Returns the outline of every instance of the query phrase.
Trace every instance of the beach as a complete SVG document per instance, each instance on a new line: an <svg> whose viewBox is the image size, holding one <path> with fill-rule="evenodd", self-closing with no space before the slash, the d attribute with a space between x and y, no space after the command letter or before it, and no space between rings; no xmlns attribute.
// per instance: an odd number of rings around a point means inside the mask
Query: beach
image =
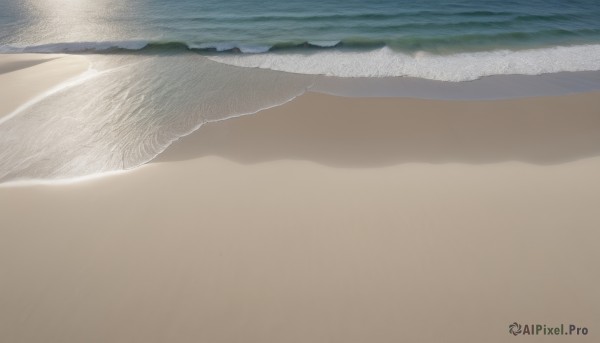
<svg viewBox="0 0 600 343"><path fill-rule="evenodd" d="M600 98L597 92L546 97L481 101L428 100L407 98L348 98L308 92L284 104L249 115L207 123L141 167L85 180L0 186L0 340L10 342L505 342L513 338L507 329L512 322L553 325L572 324L589 328L589 335L560 337L530 336L527 341L597 342L597 324L600 320L599 216L600 192ZM0 88L3 94L0 116L7 115L29 100L88 70L80 57L3 55L0 61Z"/></svg>
<svg viewBox="0 0 600 343"><path fill-rule="evenodd" d="M4 120L6 116L17 110L20 106L24 105L29 101L34 100L45 92L52 91L53 87L57 86L63 82L80 74L88 68L88 64L84 58L78 56L43 54L20 54L16 55L4 55L0 56L0 91L2 94L2 102L0 102L0 120Z"/></svg>

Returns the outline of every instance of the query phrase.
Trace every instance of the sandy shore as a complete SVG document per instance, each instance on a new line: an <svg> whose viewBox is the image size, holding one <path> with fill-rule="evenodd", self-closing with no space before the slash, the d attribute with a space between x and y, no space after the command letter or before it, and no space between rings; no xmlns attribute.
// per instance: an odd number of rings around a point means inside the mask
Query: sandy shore
<svg viewBox="0 0 600 343"><path fill-rule="evenodd" d="M600 248L600 181L600 99L597 94L487 102L456 102L401 99L351 99L308 93L290 103L252 115L206 125L175 144L154 162L127 173L66 185L0 188L0 341L13 342L411 342L506 342L514 339L508 332L509 323L558 325L562 323L589 327L586 337L526 337L527 342L597 342L600 319Z"/></svg>
<svg viewBox="0 0 600 343"><path fill-rule="evenodd" d="M87 69L89 64L84 57L71 55L25 54L16 54L14 55L0 54L0 92L1 96L0 107L0 120L8 114L16 110L19 106L49 90L61 83L82 73Z"/></svg>

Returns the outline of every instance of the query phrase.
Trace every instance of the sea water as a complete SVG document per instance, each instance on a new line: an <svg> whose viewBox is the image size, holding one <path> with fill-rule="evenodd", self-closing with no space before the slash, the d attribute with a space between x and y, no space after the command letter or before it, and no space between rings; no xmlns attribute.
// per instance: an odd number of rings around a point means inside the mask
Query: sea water
<svg viewBox="0 0 600 343"><path fill-rule="evenodd" d="M394 0L306 0L302 1L276 0L238 0L224 1L202 0L70 0L26 1L2 0L0 4L0 52L103 52L119 50L190 51L211 56L215 61L248 67L259 67L299 73L320 74L349 77L411 76L437 80L464 81L495 74L537 74L564 71L596 70L600 68L600 2L595 0L534 0L530 1L480 0L428 0L420 1Z"/></svg>

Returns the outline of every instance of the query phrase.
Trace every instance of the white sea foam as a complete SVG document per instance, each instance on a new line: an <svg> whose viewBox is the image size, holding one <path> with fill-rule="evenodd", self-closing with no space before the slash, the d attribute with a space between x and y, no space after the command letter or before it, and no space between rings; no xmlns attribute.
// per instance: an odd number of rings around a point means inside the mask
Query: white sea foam
<svg viewBox="0 0 600 343"><path fill-rule="evenodd" d="M319 47L323 47L325 48L330 47L334 47L342 42L339 40L334 40L332 41L308 41L308 44Z"/></svg>
<svg viewBox="0 0 600 343"><path fill-rule="evenodd" d="M239 45L238 47L242 53L252 54L256 54L268 52L269 51L271 47L270 46L252 45Z"/></svg>
<svg viewBox="0 0 600 343"><path fill-rule="evenodd" d="M382 77L405 76L444 81L468 81L491 75L507 75L511 74L536 75L566 71L585 71L600 70L600 45L581 45L583 46L560 47L515 51L503 50L488 52L464 53L449 55L435 55L422 52L411 55L396 52L387 47L376 50L356 52L336 50L319 51L312 53L272 53L252 55L222 55L209 57L215 61L236 66L269 69L294 73L346 77Z"/></svg>

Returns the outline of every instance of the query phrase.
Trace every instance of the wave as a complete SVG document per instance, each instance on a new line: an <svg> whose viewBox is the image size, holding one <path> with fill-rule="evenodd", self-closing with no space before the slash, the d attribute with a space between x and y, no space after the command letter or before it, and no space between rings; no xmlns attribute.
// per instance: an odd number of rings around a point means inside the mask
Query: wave
<svg viewBox="0 0 600 343"><path fill-rule="evenodd" d="M273 47L268 45L259 45L241 44L235 43L226 42L222 43L212 43L190 44L184 44L189 50L221 52L236 52L249 54L264 53L269 51Z"/></svg>
<svg viewBox="0 0 600 343"><path fill-rule="evenodd" d="M151 41L134 40L130 41L106 41L74 42L53 43L27 46L3 45L0 46L0 53L68 53L103 52L119 50L139 51L152 45Z"/></svg>
<svg viewBox="0 0 600 343"><path fill-rule="evenodd" d="M137 54L163 54L198 53L218 62L235 66L267 69L302 74L344 77L392 77L403 76L454 82L474 80L485 76L514 74L531 75L569 71L589 71L600 70L600 44L590 44L532 48L524 49L525 45L518 50L507 48L512 40L526 41L535 39L536 32L516 32L493 35L473 34L460 36L454 39L455 50L459 51L441 49L442 53L427 48L450 43L441 38L404 37L394 40L383 40L360 38L324 41L301 40L268 44L246 44L233 42L201 43L192 43L173 41L140 41L72 42L21 47L9 46L0 46L0 53L73 53L110 54L118 53ZM551 30L545 34L573 41L575 37L587 34L598 34L597 30L583 30L577 33L561 30ZM461 52L491 37L496 46L488 46L488 51Z"/></svg>
<svg viewBox="0 0 600 343"><path fill-rule="evenodd" d="M536 75L569 71L589 71L600 70L600 45L585 45L583 46L560 47L515 51L505 50L486 52L462 53L443 56L420 52L413 54L398 53L386 47L371 51L344 52L333 50L313 53L279 54L273 53L257 55L231 55L209 56L213 61L243 67L268 69L301 74L311 74L344 77L414 77L434 80L459 82L475 80L485 76L518 74L523 75Z"/></svg>
<svg viewBox="0 0 600 343"><path fill-rule="evenodd" d="M0 124L0 184L23 180L68 180L134 168L147 162L166 149L172 142L192 132L204 124L250 113L284 103L314 87L318 80L326 79L303 74L320 74L344 76L410 76L449 81L463 81L494 74L533 74L569 70L600 69L600 44L525 51L502 51L444 56L421 53L411 55L398 53L387 47L368 51L317 50L309 53L216 54L208 58L193 54L178 54L154 56L139 56L135 54L97 55L87 56L97 72L83 82L71 87L60 86L56 92L50 92ZM120 46L145 50L145 46L126 43ZM312 42L316 45L331 46L338 42ZM257 69L255 67L293 72L293 74ZM166 43L173 49L184 48L174 43ZM237 68L226 64L231 64L249 68ZM476 82L465 86L479 87Z"/></svg>
<svg viewBox="0 0 600 343"><path fill-rule="evenodd" d="M96 72L82 82L70 85L60 84L56 91L48 92L0 124L0 183L28 180L68 180L134 168L151 160L179 138L191 133L206 123L252 113L285 103L302 94L313 84L314 77L263 70L239 68L217 63L196 55L151 56L111 55L87 56Z"/></svg>
<svg viewBox="0 0 600 343"><path fill-rule="evenodd" d="M84 41L80 42L63 42L33 45L0 45L0 53L113 53L117 52L160 53L195 52L203 54L218 53L232 53L255 54L271 52L295 52L300 49L308 49L373 50L387 46L399 53L413 53L421 51L440 54L467 52L488 51L496 49L517 49L590 44L597 44L600 38L600 28L560 29L542 29L536 30L526 29L504 32L493 29L497 23L491 22L466 21L457 23L409 23L385 27L404 34L397 37L384 39L358 36L338 39L293 39L285 41L243 42L230 41L218 42L194 42L171 40ZM456 32L442 36L427 34L430 29ZM367 33L378 28L377 26L359 26L361 31Z"/></svg>
<svg viewBox="0 0 600 343"><path fill-rule="evenodd" d="M136 40L134 41L69 42L34 45L28 46L0 45L0 53L104 53L127 52L162 53L171 53L184 51L230 53L245 53L249 54L264 53L271 51L301 48L330 48L340 46L343 40L313 41L294 41L282 42L271 44L249 44L234 42L221 42L193 43L178 41L152 41ZM383 41L361 42L361 40L354 41L349 40L344 43L350 46L361 47L375 46L385 44Z"/></svg>

